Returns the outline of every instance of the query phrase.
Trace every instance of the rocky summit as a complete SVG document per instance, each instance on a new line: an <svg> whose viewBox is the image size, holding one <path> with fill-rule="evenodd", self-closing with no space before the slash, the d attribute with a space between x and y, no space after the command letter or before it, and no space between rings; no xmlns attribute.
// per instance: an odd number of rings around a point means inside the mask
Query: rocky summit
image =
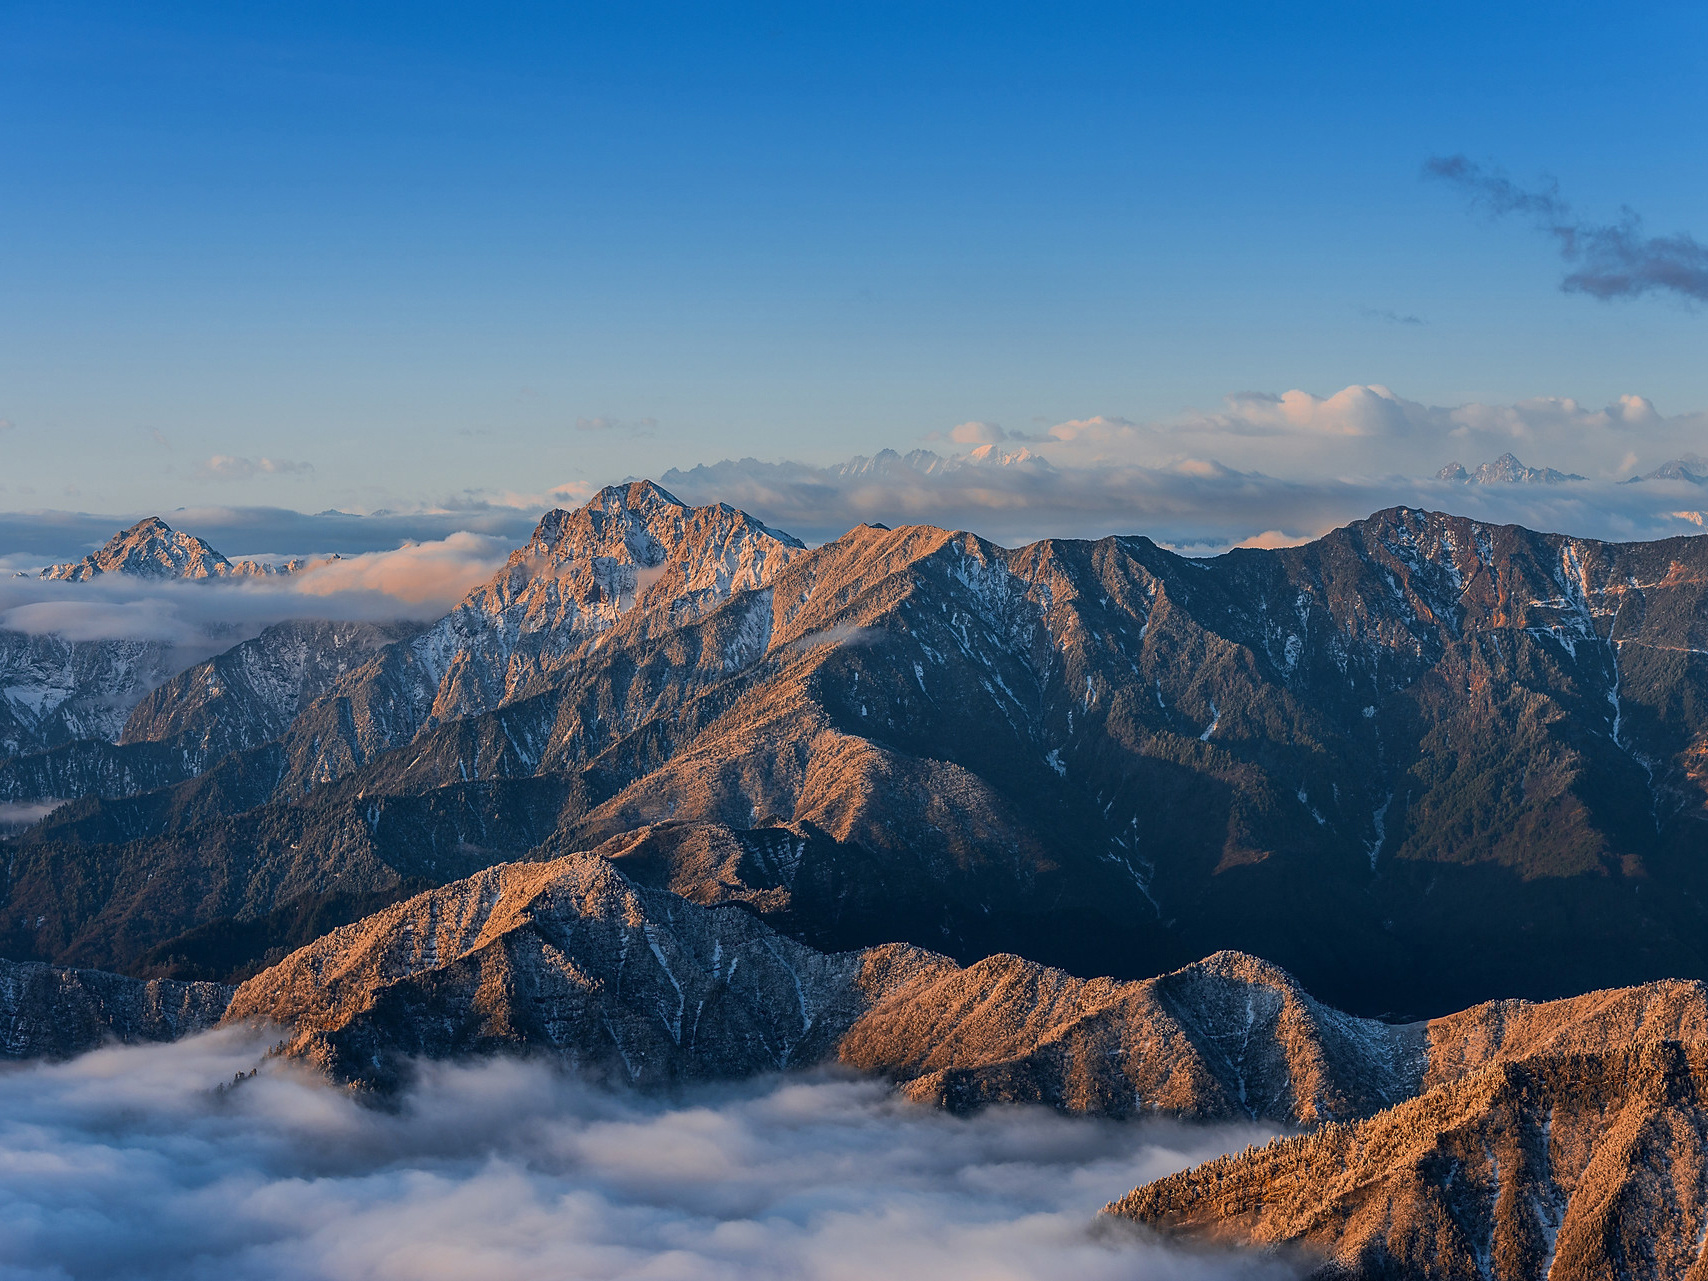
<svg viewBox="0 0 1708 1281"><path fill-rule="evenodd" d="M40 570L42 580L90 581L110 573L150 579L196 579L274 575L288 573L301 566L299 561L280 565L251 561L232 562L202 539L173 529L160 517L150 517L117 534L101 548L79 561L53 565Z"/></svg>

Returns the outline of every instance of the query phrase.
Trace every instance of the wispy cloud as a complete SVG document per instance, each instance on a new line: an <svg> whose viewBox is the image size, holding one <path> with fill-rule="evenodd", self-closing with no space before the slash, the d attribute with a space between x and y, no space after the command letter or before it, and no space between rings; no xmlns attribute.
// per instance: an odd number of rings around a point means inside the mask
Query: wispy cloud
<svg viewBox="0 0 1708 1281"><path fill-rule="evenodd" d="M1418 316L1408 313L1402 314L1391 309L1360 307L1360 313L1364 318L1404 326L1422 326L1428 322Z"/></svg>
<svg viewBox="0 0 1708 1281"><path fill-rule="evenodd" d="M1640 296L1652 292L1669 293L1694 301L1708 301L1708 247L1686 232L1657 236L1646 233L1641 218L1627 207L1615 223L1596 223L1577 218L1552 179L1534 188L1524 188L1498 170L1485 167L1461 155L1429 158L1424 164L1424 176L1452 184L1469 195L1473 205L1493 217L1517 216L1555 239L1562 257L1572 268L1562 280L1562 289L1605 299Z"/></svg>
<svg viewBox="0 0 1708 1281"><path fill-rule="evenodd" d="M266 457L243 457L224 455L212 455L195 470L197 478L203 480L238 481L247 480L264 475L308 475L314 470L310 463Z"/></svg>
<svg viewBox="0 0 1708 1281"><path fill-rule="evenodd" d="M144 1281L268 1281L306 1277L434 1277L443 1280L675 1277L721 1281L882 1276L904 1281L970 1281L974 1278L1199 1281L1294 1277L1298 1272L1272 1257L1178 1250L1132 1233L1098 1229L1096 1210L1139 1183L1269 1136L1257 1127L1191 1127L1163 1122L1120 1125L1059 1117L1039 1109L1000 1109L969 1120L897 1101L881 1083L806 1075L690 1092L675 1102L593 1090L544 1065L502 1060L467 1066L431 1066L397 1111L366 1108L332 1086L275 1062L221 1096L210 1089L260 1060L266 1042L226 1031L167 1046L99 1051L66 1065L21 1067L0 1078L0 1199L10 1208L0 1232L9 1277Z"/></svg>
<svg viewBox="0 0 1708 1281"><path fill-rule="evenodd" d="M611 433L632 436L649 436L656 430L658 424L655 418L622 419L613 416L579 417L574 424L577 431L595 433Z"/></svg>

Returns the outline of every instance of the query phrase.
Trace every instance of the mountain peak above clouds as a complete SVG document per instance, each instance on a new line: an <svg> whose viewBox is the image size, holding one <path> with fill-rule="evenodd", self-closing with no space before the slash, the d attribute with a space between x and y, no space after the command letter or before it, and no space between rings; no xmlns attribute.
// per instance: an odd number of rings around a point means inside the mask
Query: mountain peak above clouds
<svg viewBox="0 0 1708 1281"><path fill-rule="evenodd" d="M151 516L114 535L102 548L79 561L52 565L39 572L40 579L86 582L110 573L157 580L261 576L288 573L299 567L297 561L283 567L248 561L233 563L204 540L174 529L158 516Z"/></svg>
<svg viewBox="0 0 1708 1281"><path fill-rule="evenodd" d="M339 694L351 707L335 702L308 712L300 738L312 748L291 775L302 789L338 777L426 727L491 710L549 680L551 675L603 643L620 624L630 640L652 628L664 630L689 622L737 593L762 589L806 545L725 503L689 506L649 479L605 487L578 509L555 509L544 514L527 544L512 553L505 566L423 634L383 652Z"/></svg>
<svg viewBox="0 0 1708 1281"><path fill-rule="evenodd" d="M1435 474L1438 480L1468 484L1558 484L1586 480L1583 476L1546 467L1540 468L1526 466L1510 451L1491 462L1483 463L1472 472L1455 460Z"/></svg>
<svg viewBox="0 0 1708 1281"><path fill-rule="evenodd" d="M1630 478L1632 482L1649 481L1682 480L1701 486L1708 486L1708 459L1693 453L1666 462L1644 475Z"/></svg>

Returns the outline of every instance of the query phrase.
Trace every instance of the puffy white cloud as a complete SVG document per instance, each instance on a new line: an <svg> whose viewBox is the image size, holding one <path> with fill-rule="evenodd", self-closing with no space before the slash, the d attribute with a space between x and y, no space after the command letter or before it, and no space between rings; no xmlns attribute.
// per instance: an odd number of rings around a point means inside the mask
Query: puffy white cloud
<svg viewBox="0 0 1708 1281"><path fill-rule="evenodd" d="M285 581L293 591L313 598L345 593L369 593L411 606L424 606L441 613L489 577L503 564L511 549L503 539L464 531L433 542L408 543L394 550L314 562Z"/></svg>
<svg viewBox="0 0 1708 1281"><path fill-rule="evenodd" d="M969 421L957 425L950 430L949 438L953 443L971 445L984 445L998 443L1007 438L1007 433L997 424L978 421Z"/></svg>
<svg viewBox="0 0 1708 1281"><path fill-rule="evenodd" d="M210 1088L261 1061L266 1039L228 1030L168 1046L102 1050L61 1066L27 1065L0 1076L0 1267L9 1281L61 1278L197 1281L433 1277L441 1281L631 1277L832 1281L873 1276L940 1281L1149 1278L1170 1281L1296 1276L1281 1261L1219 1252L1176 1252L1135 1233L1097 1228L1096 1210L1138 1183L1266 1137L1258 1127L1198 1128L1158 1122L1121 1125L1060 1117L1038 1109L1001 1109L967 1120L900 1102L880 1083L812 1074L688 1092L676 1102L599 1091L538 1063L495 1060L476 1066L429 1066L396 1111L362 1107L346 1093L277 1061L223 1094Z"/></svg>
<svg viewBox="0 0 1708 1281"><path fill-rule="evenodd" d="M1325 398L1295 388L1279 395L1260 392L1243 392L1227 397L1221 413L1190 416L1173 428L1174 432L1240 435L1303 435L1335 438L1342 437L1392 438L1429 427L1430 409L1399 397L1381 385L1351 385Z"/></svg>

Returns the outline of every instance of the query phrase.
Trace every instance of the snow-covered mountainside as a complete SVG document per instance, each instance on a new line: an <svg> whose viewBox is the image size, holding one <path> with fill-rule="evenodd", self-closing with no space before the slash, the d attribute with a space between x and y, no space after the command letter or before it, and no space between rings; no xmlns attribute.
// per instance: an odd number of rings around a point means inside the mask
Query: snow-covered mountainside
<svg viewBox="0 0 1708 1281"><path fill-rule="evenodd" d="M195 579L276 575L291 573L303 564L297 560L284 565L265 564L253 561L231 562L202 539L174 530L158 517L150 517L115 535L105 546L80 561L54 565L40 570L39 578L72 581L89 581L109 573L156 579Z"/></svg>
<svg viewBox="0 0 1708 1281"><path fill-rule="evenodd" d="M128 638L72 639L50 631L40 634L0 629L0 758L38 752L85 740L110 743L117 739L138 700L182 669L187 659L166 641ZM39 578L89 583L108 574L154 580L243 578L293 572L301 562L276 567L249 561L233 563L200 539L174 530L156 516L116 534L104 547L80 561L46 567Z"/></svg>
<svg viewBox="0 0 1708 1281"><path fill-rule="evenodd" d="M116 740L134 704L177 671L182 661L173 645L154 640L107 639L72 640L53 634L36 635L0 629L0 758L48 749L80 739Z"/></svg>
<svg viewBox="0 0 1708 1281"><path fill-rule="evenodd" d="M167 787L194 777L230 753L260 747L276 739L308 705L384 646L418 633L420 624L331 621L286 621L153 687L130 712L117 735L84 736L48 751L19 756L0 764L0 802L27 802L51 798L124 797Z"/></svg>
<svg viewBox="0 0 1708 1281"><path fill-rule="evenodd" d="M606 488L578 511L551 511L501 571L420 636L389 649L335 690L293 728L288 745L293 760L286 786L298 790L342 776L388 748L406 743L424 728L487 711L545 684L598 645L620 619L629 619L628 636L659 634L690 623L734 595L759 589L804 549L801 543L726 505L690 508L651 482Z"/></svg>

